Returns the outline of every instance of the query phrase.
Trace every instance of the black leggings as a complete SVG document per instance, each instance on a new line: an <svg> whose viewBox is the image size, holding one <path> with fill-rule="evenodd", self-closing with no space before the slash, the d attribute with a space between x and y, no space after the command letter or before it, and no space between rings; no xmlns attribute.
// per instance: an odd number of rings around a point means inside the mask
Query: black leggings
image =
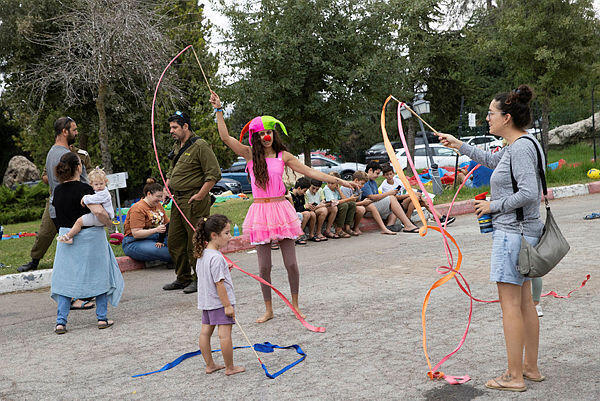
<svg viewBox="0 0 600 401"><path fill-rule="evenodd" d="M295 251L295 245L294 240L290 239L279 240L279 243L285 267L288 273L288 278L291 294L299 294L299 271ZM271 249L270 244L262 244L256 246L259 268L259 276L271 284L271 270L272 266L271 255ZM264 300L269 302L271 299L271 288L261 283L261 288Z"/></svg>

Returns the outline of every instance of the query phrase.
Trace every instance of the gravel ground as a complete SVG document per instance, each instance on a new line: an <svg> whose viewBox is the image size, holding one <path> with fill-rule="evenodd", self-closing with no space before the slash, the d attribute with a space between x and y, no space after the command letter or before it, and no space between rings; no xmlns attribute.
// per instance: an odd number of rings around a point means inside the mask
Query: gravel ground
<svg viewBox="0 0 600 401"><path fill-rule="evenodd" d="M275 319L265 324L253 323L262 312L262 299L257 282L236 271L233 275L238 303L235 314L253 343L267 341L281 345L299 344L308 355L305 361L274 380L267 379L250 349L234 352L235 363L246 366L246 373L228 377L221 373L205 376L203 358L195 356L169 371L134 379L130 375L156 369L186 352L196 350L200 324L195 295L162 291L161 286L174 278L173 271L159 268L125 273L126 289L119 307L108 311L117 324L109 330L96 330L94 311L72 311L66 335L56 336L53 331L56 308L47 289L0 296L0 400L54 399L69 400L100 399L305 399L376 399L446 400L531 399L592 400L600 399L600 377L599 306L592 301L599 295L598 252L591 239L600 235L600 220L584 221L582 216L598 209L600 194L552 201L553 212L573 249L564 260L544 281L544 293L552 289L563 295L580 284L588 272L593 278L569 299L542 298L545 316L541 320L540 368L548 379L542 383L527 383L528 391L520 394L486 390L484 382L505 370L506 360L499 305L474 303L473 318L467 340L461 350L441 367L449 375L471 375L472 381L456 387L426 378L427 366L421 343L421 306L428 287L439 277L434 267L446 263L439 234L431 230L425 238L412 234L385 236L375 233L296 248L301 271L301 305L311 323L327 327L327 333L312 333L303 328L281 301L274 296ZM427 315L428 350L434 364L456 346L466 327L469 301L452 280L432 293ZM465 257L461 269L477 298L496 299L496 286L488 281L491 235L480 235L474 215L460 216L449 231L457 239ZM272 373L298 358L296 352L281 349L272 354L260 355ZM287 295L289 291L280 253L274 253L273 283ZM256 255L242 252L230 256L243 268L257 272ZM234 345L247 345L239 329L233 328ZM213 336L213 348L218 348L218 337Z"/></svg>

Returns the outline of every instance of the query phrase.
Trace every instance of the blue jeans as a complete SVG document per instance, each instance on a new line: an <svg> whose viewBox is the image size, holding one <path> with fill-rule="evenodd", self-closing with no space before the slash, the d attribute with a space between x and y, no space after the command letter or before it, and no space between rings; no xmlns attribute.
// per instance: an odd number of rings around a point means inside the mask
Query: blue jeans
<svg viewBox="0 0 600 401"><path fill-rule="evenodd" d="M66 325L68 316L70 311L71 303L72 298L60 295L58 295L58 301L56 325ZM97 321L98 320L106 321L107 317L107 304L108 302L106 293L95 296Z"/></svg>
<svg viewBox="0 0 600 401"><path fill-rule="evenodd" d="M123 239L122 246L125 254L133 259L141 261L153 261L157 260L165 262L172 262L172 260L167 245L166 247L167 239L166 235L164 242L165 246L158 248L154 245L158 242L158 233L142 239L137 240L132 236L127 236Z"/></svg>

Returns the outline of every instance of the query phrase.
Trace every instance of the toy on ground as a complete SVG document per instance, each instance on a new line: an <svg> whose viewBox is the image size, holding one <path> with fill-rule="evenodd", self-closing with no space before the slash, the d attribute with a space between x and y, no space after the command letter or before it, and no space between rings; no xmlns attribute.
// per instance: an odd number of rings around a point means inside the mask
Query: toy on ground
<svg viewBox="0 0 600 401"><path fill-rule="evenodd" d="M109 242L114 245L121 245L122 242L124 238L124 234L120 233L111 233L109 237L110 238Z"/></svg>
<svg viewBox="0 0 600 401"><path fill-rule="evenodd" d="M600 170L595 168L593 168L589 170L588 169L587 174L588 178L593 179L600 179Z"/></svg>
<svg viewBox="0 0 600 401"><path fill-rule="evenodd" d="M252 346L237 346L232 349L244 349L253 348L254 352L269 353L273 353L275 349L295 349L296 351L301 357L295 361L276 372L271 374L268 370L265 364L261 361L261 365L267 377L273 379L284 373L304 360L307 356L300 346L296 344L288 346L281 346L269 343L268 341L263 343L257 343ZM173 361L168 363L158 370L146 373L139 374L131 376L134 378L161 372L168 370L176 366L184 360L201 354L200 350L187 353L182 355ZM210 351L214 353L221 351L220 349Z"/></svg>

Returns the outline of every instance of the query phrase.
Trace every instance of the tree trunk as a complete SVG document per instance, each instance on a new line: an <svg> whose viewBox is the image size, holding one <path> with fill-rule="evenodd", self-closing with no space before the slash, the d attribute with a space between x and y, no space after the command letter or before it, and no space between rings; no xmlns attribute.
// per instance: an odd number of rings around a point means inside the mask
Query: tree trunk
<svg viewBox="0 0 600 401"><path fill-rule="evenodd" d="M99 131L98 135L100 147L102 155L102 162L104 170L107 174L112 174L112 162L109 148L109 144L105 103L108 91L107 84L103 82L101 82L98 87L98 95L96 100L96 104L99 120Z"/></svg>
<svg viewBox="0 0 600 401"><path fill-rule="evenodd" d="M304 158L305 166L306 164L309 168L310 167L312 166L311 159L311 150L309 146L305 144L303 148Z"/></svg>
<svg viewBox="0 0 600 401"><path fill-rule="evenodd" d="M550 104L549 99L546 95L542 100L541 105L542 103L542 135L541 133L542 141L542 145L544 153L545 160L547 160L548 149L549 137L549 124Z"/></svg>
<svg viewBox="0 0 600 401"><path fill-rule="evenodd" d="M490 10L492 9L492 0L487 0L487 9Z"/></svg>

